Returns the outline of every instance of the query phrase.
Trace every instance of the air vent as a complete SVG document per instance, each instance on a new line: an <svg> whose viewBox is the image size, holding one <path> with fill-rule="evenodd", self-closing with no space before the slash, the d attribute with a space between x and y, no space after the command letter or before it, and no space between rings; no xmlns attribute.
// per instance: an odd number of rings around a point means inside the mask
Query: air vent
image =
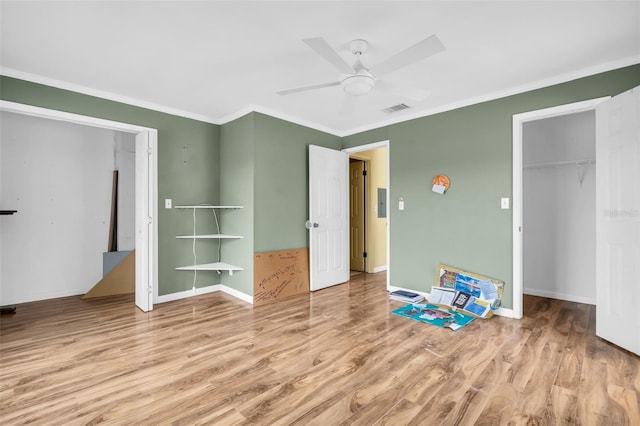
<svg viewBox="0 0 640 426"><path fill-rule="evenodd" d="M403 103L400 104L396 105L386 108L382 110L384 113L390 114L395 113L409 108L411 107Z"/></svg>

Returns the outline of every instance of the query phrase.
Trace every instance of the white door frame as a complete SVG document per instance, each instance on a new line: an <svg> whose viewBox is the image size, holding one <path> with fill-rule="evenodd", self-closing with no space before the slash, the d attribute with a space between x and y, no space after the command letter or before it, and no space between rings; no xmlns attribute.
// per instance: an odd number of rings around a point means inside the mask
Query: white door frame
<svg viewBox="0 0 640 426"><path fill-rule="evenodd" d="M149 146L151 150L149 158L149 170L147 182L136 182L136 187L143 184L149 196L151 218L147 217L145 212L139 212L145 214L144 221L151 219L151 226L148 244L144 247L136 247L136 252L144 251L145 256L136 256L136 264L138 259L147 259L146 265L136 265L136 268L144 268L147 272L153 295L149 308L153 310L153 304L158 298L158 255L157 238L158 234L157 213L157 129L150 128L70 113L18 103L0 100L0 111L4 111L83 125L130 133L136 135L145 131L149 132ZM136 194L143 193L137 187ZM137 285L135 291L139 291Z"/></svg>
<svg viewBox="0 0 640 426"><path fill-rule="evenodd" d="M609 96L599 98L537 110L513 115L513 158L512 162L513 168L512 182L513 186L512 192L513 202L512 218L513 254L513 318L520 319L523 314L523 237L522 229L523 223L523 124L527 122L565 115L594 110L596 105L610 98Z"/></svg>
<svg viewBox="0 0 640 426"><path fill-rule="evenodd" d="M387 275L387 290L390 290L390 278L391 274L390 261L390 208L389 210L390 202L390 163L389 140L385 140L377 142L344 149L342 151L350 154L359 152L368 151L380 148L385 148L387 153L386 158L387 163L386 182L386 203L388 211L387 217L386 238ZM347 259L347 263L349 260L349 253L346 253Z"/></svg>

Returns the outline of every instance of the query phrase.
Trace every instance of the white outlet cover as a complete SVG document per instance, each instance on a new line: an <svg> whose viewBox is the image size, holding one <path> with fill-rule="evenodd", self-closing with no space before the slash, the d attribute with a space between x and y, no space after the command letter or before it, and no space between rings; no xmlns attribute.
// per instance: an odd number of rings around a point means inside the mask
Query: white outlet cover
<svg viewBox="0 0 640 426"><path fill-rule="evenodd" d="M509 198L501 198L501 208L504 209L509 209Z"/></svg>

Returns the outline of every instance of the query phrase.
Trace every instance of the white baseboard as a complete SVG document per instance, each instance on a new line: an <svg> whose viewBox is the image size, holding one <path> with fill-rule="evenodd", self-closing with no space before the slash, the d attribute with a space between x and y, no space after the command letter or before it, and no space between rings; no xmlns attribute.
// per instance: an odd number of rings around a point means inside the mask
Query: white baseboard
<svg viewBox="0 0 640 426"><path fill-rule="evenodd" d="M203 287L198 287L194 289L158 296L154 303L163 303L209 293L220 291L224 292L241 300L248 303L253 304L253 297L221 284L212 285Z"/></svg>
<svg viewBox="0 0 640 426"><path fill-rule="evenodd" d="M62 289L62 291L54 289L45 289L36 293L20 294L19 295L13 294L7 297L7 294L2 294L2 298L0 300L0 305L12 305L60 298L75 296L83 296L93 287L91 286L87 288Z"/></svg>
<svg viewBox="0 0 640 426"><path fill-rule="evenodd" d="M154 303L164 303L172 301L209 293L221 290L221 285L217 284L203 287L199 287L194 289L182 291L165 295L158 296Z"/></svg>
<svg viewBox="0 0 640 426"><path fill-rule="evenodd" d="M375 273L382 272L387 270L387 265L383 265L385 266L381 266L375 267L373 269L373 273Z"/></svg>
<svg viewBox="0 0 640 426"><path fill-rule="evenodd" d="M595 298L566 294L558 292L532 288L526 288L526 286L523 290L523 294L556 299L579 303L594 305L596 305Z"/></svg>
<svg viewBox="0 0 640 426"><path fill-rule="evenodd" d="M498 310L496 311L494 311L494 315L510 318L515 318L513 310L508 308L498 308Z"/></svg>
<svg viewBox="0 0 640 426"><path fill-rule="evenodd" d="M407 291L419 294L423 296L427 299L428 299L429 295L429 293L407 288L394 286L389 285L388 287L387 285L387 292L391 292L399 290Z"/></svg>
<svg viewBox="0 0 640 426"><path fill-rule="evenodd" d="M248 295L239 291L222 284L220 284L220 291L224 292L241 300L247 303L252 304L254 303L253 296Z"/></svg>

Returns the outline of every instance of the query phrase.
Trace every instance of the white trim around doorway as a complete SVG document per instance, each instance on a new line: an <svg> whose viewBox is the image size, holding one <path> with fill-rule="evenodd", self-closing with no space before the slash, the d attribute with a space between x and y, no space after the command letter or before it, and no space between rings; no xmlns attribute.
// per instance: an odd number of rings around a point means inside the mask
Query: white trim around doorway
<svg viewBox="0 0 640 426"><path fill-rule="evenodd" d="M523 223L523 127L524 123L532 121L587 111L594 110L596 105L610 98L610 96L599 98L537 110L513 115L512 164L513 170L512 174L513 194L512 216L513 256L513 300L512 317L518 319L523 317L523 233L522 229Z"/></svg>
<svg viewBox="0 0 640 426"><path fill-rule="evenodd" d="M348 154L351 154L359 152L374 150L380 148L385 148L387 154L386 158L387 162L387 168L386 185L387 189L386 194L386 203L388 210L390 205L390 157L389 140L385 140L377 142L344 149L342 151ZM391 288L390 281L391 271L390 264L390 227L391 229L389 213L387 216L386 239L386 259L387 267L385 268L387 271L387 289L389 292ZM347 263L349 254L347 252Z"/></svg>
<svg viewBox="0 0 640 426"><path fill-rule="evenodd" d="M136 247L136 250L145 250L145 256L136 256L136 260L141 259L147 259L146 265L136 265L136 268L143 268L147 271L146 275L152 288L152 299L149 304L149 310L153 310L153 303L157 303L158 295L158 226L157 219L158 215L157 206L157 149L158 133L157 129L149 128L131 124L113 121L24 104L0 100L0 111L8 112L53 120L63 121L86 126L96 127L135 134L149 132L149 162L148 179L144 182L136 182L136 186L144 184L149 195L149 217L144 211L140 214L145 214L144 221L150 221L151 225L149 235L148 244L144 247ZM143 192L136 188L136 193ZM135 290L138 291L138 285Z"/></svg>

